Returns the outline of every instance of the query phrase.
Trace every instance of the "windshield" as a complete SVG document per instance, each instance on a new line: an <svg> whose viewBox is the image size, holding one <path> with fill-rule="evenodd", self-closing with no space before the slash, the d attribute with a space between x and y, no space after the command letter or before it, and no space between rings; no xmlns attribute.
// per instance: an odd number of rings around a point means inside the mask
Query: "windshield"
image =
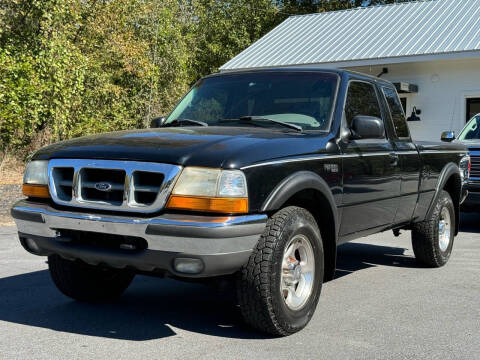
<svg viewBox="0 0 480 360"><path fill-rule="evenodd" d="M475 140L480 139L480 114L472 118L467 124L460 134L458 138L460 140Z"/></svg>
<svg viewBox="0 0 480 360"><path fill-rule="evenodd" d="M231 74L201 79L181 101L166 120L165 124L187 119L204 122L211 126L215 125L224 126L234 122L236 126L246 124L234 121L244 117L261 117L301 126L305 130L329 130L338 79L337 74L327 73L297 72L293 73L274 72L253 73ZM279 126L271 121L270 123L262 123L262 126Z"/></svg>

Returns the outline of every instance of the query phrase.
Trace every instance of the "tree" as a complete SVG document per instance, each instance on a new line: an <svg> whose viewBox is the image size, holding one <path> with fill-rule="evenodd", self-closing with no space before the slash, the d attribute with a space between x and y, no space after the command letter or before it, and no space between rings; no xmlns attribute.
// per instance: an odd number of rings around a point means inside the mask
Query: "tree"
<svg viewBox="0 0 480 360"><path fill-rule="evenodd" d="M103 0L0 0L0 152L8 151L22 157L43 144L72 137L105 131L145 127L153 117L167 114L184 92L200 77L215 71L223 64L291 15L335 10L394 2L390 0Z"/></svg>
<svg viewBox="0 0 480 360"><path fill-rule="evenodd" d="M0 135L2 151L28 148L29 144L39 138L45 138L47 142L98 132L144 126L151 117L167 112L192 81L188 63L191 56L187 45L190 35L185 33L186 20L184 7L180 7L178 0L117 0L113 1L91 0L0 0L0 22L2 30L0 34Z"/></svg>
<svg viewBox="0 0 480 360"><path fill-rule="evenodd" d="M194 77L205 75L214 71L221 65L247 47L267 32L278 23L278 17L279 11L275 3L270 0L198 0L193 2L193 10L195 14L194 31L194 50L196 54L192 61Z"/></svg>

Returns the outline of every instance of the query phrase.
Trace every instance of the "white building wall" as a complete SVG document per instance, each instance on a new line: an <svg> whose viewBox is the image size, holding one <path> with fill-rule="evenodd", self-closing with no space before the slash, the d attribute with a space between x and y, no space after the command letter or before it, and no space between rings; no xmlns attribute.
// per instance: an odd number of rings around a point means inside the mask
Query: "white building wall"
<svg viewBox="0 0 480 360"><path fill-rule="evenodd" d="M471 97L480 97L480 57L474 58L462 58L450 60L441 60L395 64L388 64L376 66L352 67L348 69L376 76L381 72L383 67L388 67L389 73L382 76L384 78L393 82L407 82L418 85L419 93L406 95L407 99L407 118L411 114L413 105L422 110L420 117L421 121L408 123L414 140L424 140L439 141L442 131L453 130L458 134L465 124L466 120L466 98Z"/></svg>

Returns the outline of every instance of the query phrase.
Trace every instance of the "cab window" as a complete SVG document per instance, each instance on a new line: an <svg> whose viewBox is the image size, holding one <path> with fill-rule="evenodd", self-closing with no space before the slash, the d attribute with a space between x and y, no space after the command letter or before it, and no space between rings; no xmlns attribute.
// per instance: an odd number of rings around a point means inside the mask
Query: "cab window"
<svg viewBox="0 0 480 360"><path fill-rule="evenodd" d="M402 105L399 99L395 90L387 87L383 87L382 89L389 108L392 121L394 126L395 132L398 138L409 138L410 136L408 127Z"/></svg>
<svg viewBox="0 0 480 360"><path fill-rule="evenodd" d="M370 83L358 81L352 81L349 85L344 111L345 113L346 123L349 128L351 127L353 118L358 115L371 116L382 119L380 107L374 86Z"/></svg>

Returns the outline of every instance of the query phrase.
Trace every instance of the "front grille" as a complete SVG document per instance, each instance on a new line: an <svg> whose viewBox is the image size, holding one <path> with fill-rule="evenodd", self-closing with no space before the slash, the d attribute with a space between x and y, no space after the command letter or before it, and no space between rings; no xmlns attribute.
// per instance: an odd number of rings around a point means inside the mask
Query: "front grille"
<svg viewBox="0 0 480 360"><path fill-rule="evenodd" d="M78 180L80 198L87 201L104 202L116 206L122 205L124 196L126 172L123 170L88 168L84 168L79 171ZM96 187L100 184L109 185L108 190L101 190Z"/></svg>
<svg viewBox="0 0 480 360"><path fill-rule="evenodd" d="M73 159L54 159L49 161L49 182L52 198L57 204L79 207L93 208L103 210L147 212L153 212L162 209L180 171L182 166L163 164L127 161L92 160Z"/></svg>
<svg viewBox="0 0 480 360"><path fill-rule="evenodd" d="M151 172L141 171L137 171L133 173L132 181L133 195L133 201L137 204L142 204L149 205L153 204L156 199L158 193L163 182L163 174Z"/></svg>
<svg viewBox="0 0 480 360"><path fill-rule="evenodd" d="M471 168L470 177L476 178L480 178L480 156L471 156Z"/></svg>
<svg viewBox="0 0 480 360"><path fill-rule="evenodd" d="M74 167L57 167L52 170L52 176L53 176L57 191L57 195L61 200L66 201L71 201L73 192L73 185Z"/></svg>

